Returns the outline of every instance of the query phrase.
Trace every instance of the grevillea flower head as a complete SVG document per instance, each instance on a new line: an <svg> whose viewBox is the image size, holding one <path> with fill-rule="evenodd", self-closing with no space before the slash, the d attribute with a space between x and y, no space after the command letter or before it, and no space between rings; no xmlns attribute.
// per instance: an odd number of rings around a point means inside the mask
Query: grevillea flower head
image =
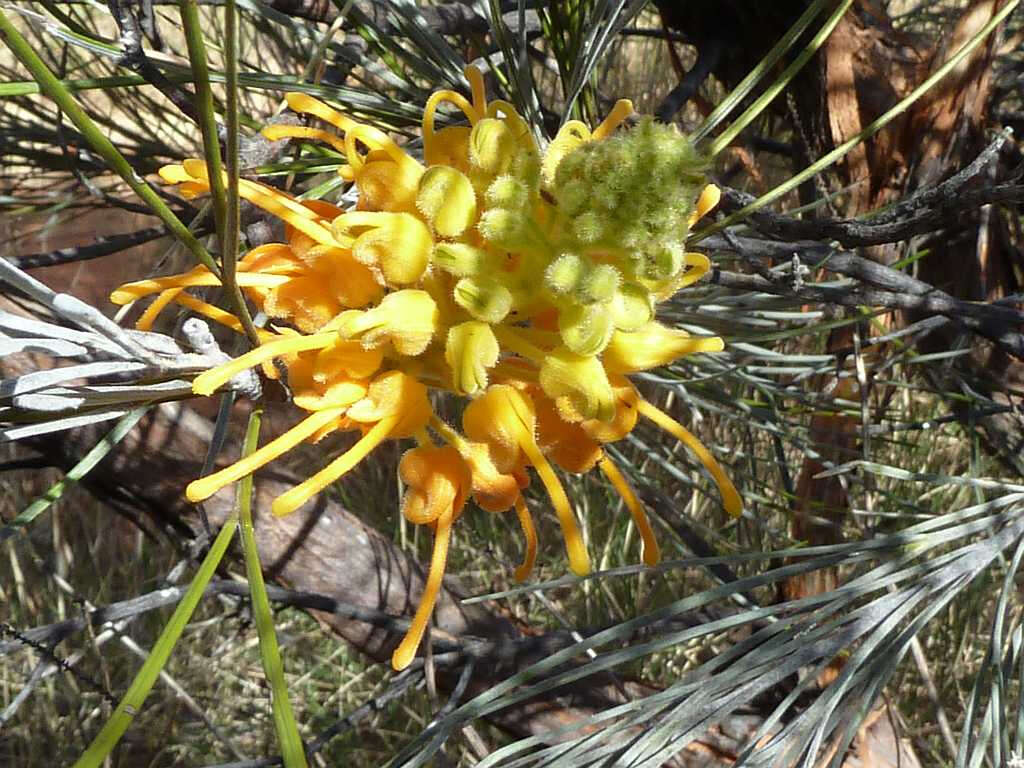
<svg viewBox="0 0 1024 768"><path fill-rule="evenodd" d="M194 379L195 394L210 395L241 371L258 366L271 379L284 373L296 406L308 413L297 425L241 460L188 485L187 498L198 502L294 448L340 430L359 433L354 445L272 503L274 514L292 513L353 468L384 440L415 439L398 466L406 491L401 512L408 521L433 529L434 551L419 609L392 662L399 669L411 663L440 589L454 524L470 499L487 512L515 511L526 540L524 561L515 570L516 579L526 579L537 555L537 535L523 492L536 472L559 519L571 570L586 575L591 565L575 512L558 474L601 470L624 502L642 537L644 563L655 564L661 556L641 501L603 446L626 437L643 416L688 446L713 476L729 514L741 513L740 496L708 450L677 421L643 398L625 375L671 363L683 355L722 350L720 337L694 337L655 321L657 303L702 277L711 266L706 256L684 249L689 228L718 203L718 189L704 183L704 159L677 129L645 119L623 130L633 105L621 100L595 129L571 120L545 148L538 144L531 128L507 101L487 101L481 72L467 68L471 97L443 89L429 97L422 119L423 160L413 157L386 134L303 94L288 94L288 106L317 124L268 126L266 138L323 142L345 160L338 173L357 188L358 203L348 212L323 201L304 201L263 183L242 179L239 194L287 224L285 242L254 247L238 262L236 279L250 301L274 322L260 333L260 346ZM220 284L211 272L199 267L182 274L125 284L111 296L119 305L157 294L138 322L147 329L171 302L240 332L240 320L192 294L189 289ZM160 176L191 198L209 192L209 173L199 160L163 167ZM430 394L442 392L468 399L458 430L432 412ZM466 118L463 125L434 126L440 104L452 104Z"/></svg>

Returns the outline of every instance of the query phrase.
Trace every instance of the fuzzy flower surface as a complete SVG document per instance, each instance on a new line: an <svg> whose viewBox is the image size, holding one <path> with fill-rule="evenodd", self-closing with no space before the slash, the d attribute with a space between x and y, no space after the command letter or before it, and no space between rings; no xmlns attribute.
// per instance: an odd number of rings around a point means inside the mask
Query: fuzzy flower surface
<svg viewBox="0 0 1024 768"><path fill-rule="evenodd" d="M340 172L358 191L358 204L347 212L324 201L302 201L268 185L242 179L239 194L286 223L285 242L254 247L238 262L237 281L254 305L273 321L256 348L195 378L194 393L210 395L241 371L260 366L267 377L285 376L295 404L308 414L292 428L233 465L190 483L186 497L198 502L296 447L336 431L358 432L356 444L273 502L274 514L289 515L352 469L384 441L413 439L398 468L407 489L402 514L411 522L431 527L435 551L418 611L392 662L397 670L408 665L415 655L441 586L453 526L470 498L487 511L515 510L527 543L515 578L526 579L536 557L537 533L522 494L535 472L555 509L572 572L584 576L591 566L575 512L559 474L601 471L624 501L642 538L644 563L654 565L661 555L642 502L603 446L625 438L643 417L684 443L710 472L731 515L741 513L741 497L712 455L684 426L643 398L627 375L670 363L686 354L720 351L722 338L692 336L655 320L656 304L705 275L711 265L707 257L684 248L690 226L718 203L718 189L704 183L704 161L677 129L645 119L628 129L621 126L634 109L622 100L596 129L570 120L542 152L530 127L507 101L487 101L481 73L468 68L472 98L445 89L432 94L422 115L423 160L415 159L386 134L303 94L288 94L290 108L316 125L272 125L263 130L266 138L324 142L345 158ZM201 266L183 274L124 284L111 297L119 305L155 295L138 324L146 329L171 302L240 332L238 318L197 298L189 289L220 284L216 276ZM160 175L189 198L209 193L209 177L202 161L163 167ZM465 399L461 424L448 424L432 411L430 395L439 391ZM464 113L466 124L435 128L437 108L446 101Z"/></svg>

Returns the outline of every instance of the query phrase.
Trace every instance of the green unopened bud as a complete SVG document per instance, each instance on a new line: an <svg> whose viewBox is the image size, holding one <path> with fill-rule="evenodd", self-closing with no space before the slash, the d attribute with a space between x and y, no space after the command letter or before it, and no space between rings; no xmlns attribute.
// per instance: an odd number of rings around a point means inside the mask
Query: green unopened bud
<svg viewBox="0 0 1024 768"><path fill-rule="evenodd" d="M550 263L545 272L545 285L551 293L557 296L565 295L574 291L579 283L585 270L585 264L579 256L571 253L565 253L560 255Z"/></svg>
<svg viewBox="0 0 1024 768"><path fill-rule="evenodd" d="M440 165L429 168L420 179L416 201L417 207L439 236L454 238L462 234L476 220L477 206L472 184L466 176L456 169L449 166Z"/></svg>
<svg viewBox="0 0 1024 768"><path fill-rule="evenodd" d="M647 277L654 280L665 280L673 277L681 271L684 265L685 251L679 243L673 242L661 243L654 252L650 254L648 261Z"/></svg>
<svg viewBox="0 0 1024 768"><path fill-rule="evenodd" d="M509 169L510 173L520 180L530 188L536 188L540 182L541 166L540 154L534 148L524 149L521 145L519 152L514 156Z"/></svg>
<svg viewBox="0 0 1024 768"><path fill-rule="evenodd" d="M626 283L621 286L612 300L610 307L613 322L616 328L626 331L636 330L651 321L654 316L653 305L653 298L647 289L634 283Z"/></svg>
<svg viewBox="0 0 1024 768"><path fill-rule="evenodd" d="M649 238L649 234L643 226L638 224L626 225L618 234L618 239L622 246L629 249L635 249L645 243Z"/></svg>
<svg viewBox="0 0 1024 768"><path fill-rule="evenodd" d="M559 329L562 340L566 347L576 354L588 356L599 354L607 345L610 340L614 327L611 315L603 305L596 304L576 305L563 309L559 314Z"/></svg>
<svg viewBox="0 0 1024 768"><path fill-rule="evenodd" d="M497 339L491 327L487 323L478 321L468 321L452 327L448 332L445 350L445 359L451 371L454 390L460 394L471 395L486 389L488 382L488 369L494 366L498 361L500 349Z"/></svg>
<svg viewBox="0 0 1024 768"><path fill-rule="evenodd" d="M473 166L486 174L497 174L505 172L509 166L517 149L515 137L511 128L505 121L494 118L486 118L477 122L470 135L469 157Z"/></svg>
<svg viewBox="0 0 1024 768"><path fill-rule="evenodd" d="M590 194L590 190L584 182L577 180L573 180L566 183L559 191L557 201L562 212L571 217L577 215L583 211L588 202Z"/></svg>
<svg viewBox="0 0 1024 768"><path fill-rule="evenodd" d="M520 250L525 245L529 246L526 229L526 218L522 212L505 208L494 208L485 212L481 218L478 227L480 233L487 241L500 248L511 250Z"/></svg>
<svg viewBox="0 0 1024 768"><path fill-rule="evenodd" d="M489 208L504 208L516 210L520 210L525 207L529 200L529 191L526 185L520 180L508 174L503 174L495 179L488 187L486 194L486 203Z"/></svg>
<svg viewBox="0 0 1024 768"><path fill-rule="evenodd" d="M598 264L584 275L577 290L578 299L586 303L605 303L611 301L615 295L621 282L621 275L618 269L609 264Z"/></svg>
<svg viewBox="0 0 1024 768"><path fill-rule="evenodd" d="M431 262L443 270L459 277L473 276L481 273L486 270L489 260L489 255L486 251L464 243L439 243L434 246L431 257Z"/></svg>
<svg viewBox="0 0 1024 768"><path fill-rule="evenodd" d="M506 286L494 279L485 277L469 277L459 280L453 291L454 301L476 319L488 323L500 323L512 308L512 294Z"/></svg>
<svg viewBox="0 0 1024 768"><path fill-rule="evenodd" d="M619 208L621 201L621 197L614 185L614 176L601 183L596 185L592 192L592 198L594 205L598 208L608 212L613 213Z"/></svg>
<svg viewBox="0 0 1024 768"><path fill-rule="evenodd" d="M598 242L605 234L605 226L600 215L593 211L586 211L578 216L573 220L573 233L580 242L586 244L592 244Z"/></svg>

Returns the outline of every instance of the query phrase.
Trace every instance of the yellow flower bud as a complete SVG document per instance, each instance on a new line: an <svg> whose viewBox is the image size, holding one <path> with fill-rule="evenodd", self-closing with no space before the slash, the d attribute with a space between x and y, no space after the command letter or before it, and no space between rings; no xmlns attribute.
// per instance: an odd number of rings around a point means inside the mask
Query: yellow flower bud
<svg viewBox="0 0 1024 768"><path fill-rule="evenodd" d="M402 513L411 523L423 525L434 521L444 512L451 511L455 519L460 515L471 490L472 479L469 466L455 448L448 446L420 446L405 452L399 463L399 477L408 486L403 500Z"/></svg>
<svg viewBox="0 0 1024 768"><path fill-rule="evenodd" d="M342 338L359 338L365 347L373 349L391 342L398 354L405 356L418 356L426 350L439 326L440 318L436 303L425 290L407 289L385 295L378 307L364 312L353 311L347 313L337 329Z"/></svg>
<svg viewBox="0 0 1024 768"><path fill-rule="evenodd" d="M475 318L486 323L500 323L511 310L513 298L509 289L499 281L489 277L467 277L459 280L454 289L453 294L455 302Z"/></svg>
<svg viewBox="0 0 1024 768"><path fill-rule="evenodd" d="M469 157L473 167L487 174L495 175L502 173L508 168L517 149L516 137L512 129L506 121L496 118L486 118L479 121L472 129L469 142Z"/></svg>
<svg viewBox="0 0 1024 768"><path fill-rule="evenodd" d="M434 247L432 255L432 263L444 270L459 277L473 276L481 273L486 269L489 258L488 253L484 250L465 243L437 243Z"/></svg>
<svg viewBox="0 0 1024 768"><path fill-rule="evenodd" d="M577 354L564 347L558 347L545 357L539 373L539 382L546 395L554 400L562 417L568 421L577 422L586 419L611 420L615 413L614 396L604 368L596 357Z"/></svg>
<svg viewBox="0 0 1024 768"><path fill-rule="evenodd" d="M644 287L634 283L626 283L621 286L614 296L610 305L610 311L616 328L626 331L634 331L650 322L654 316L654 304L650 292Z"/></svg>
<svg viewBox="0 0 1024 768"><path fill-rule="evenodd" d="M418 186L423 169L414 163L398 163L388 154L379 150L369 152L365 162L355 175L355 181L360 197L360 209L370 211L410 212L414 210Z"/></svg>
<svg viewBox="0 0 1024 768"><path fill-rule="evenodd" d="M370 384L366 397L353 404L347 412L347 416L354 421L369 424L391 419L396 419L387 432L390 438L410 437L426 426L432 413L425 385L415 378L399 371L390 371L380 375Z"/></svg>
<svg viewBox="0 0 1024 768"><path fill-rule="evenodd" d="M573 352L579 355L590 356L598 354L606 347L614 330L613 318L603 304L587 304L585 305L574 305L562 309L559 314L559 330L563 343Z"/></svg>
<svg viewBox="0 0 1024 768"><path fill-rule="evenodd" d="M580 426L588 437L601 443L615 442L624 438L633 430L638 419L637 404L640 398L639 394L631 382L624 375L614 374L609 377L615 400L615 415L610 421L584 420Z"/></svg>
<svg viewBox="0 0 1024 768"><path fill-rule="evenodd" d="M495 465L487 444L476 442L465 442L463 457L472 469L473 498L482 509L491 512L500 512L511 508L519 496L521 489L529 484L529 477L519 470L507 473L500 472Z"/></svg>
<svg viewBox="0 0 1024 768"><path fill-rule="evenodd" d="M536 416L532 399L512 386L501 384L489 387L485 393L469 404L463 413L463 431L470 440L486 444L495 467L502 473L514 473L528 462L536 468L556 510L565 539L571 569L579 575L586 575L590 569L589 559L568 498L557 477L537 443L534 435Z"/></svg>
<svg viewBox="0 0 1024 768"><path fill-rule="evenodd" d="M647 370L670 363L682 356L695 353L720 351L725 347L721 337L693 337L683 330L669 328L653 321L632 332L616 330L601 357L608 372L619 373L630 373Z"/></svg>
<svg viewBox="0 0 1024 768"><path fill-rule="evenodd" d="M475 194L470 180L463 174L454 168L446 166L434 166L427 170L420 180L416 203L418 209L441 237L454 238L462 234L476 220L477 208Z"/></svg>
<svg viewBox="0 0 1024 768"><path fill-rule="evenodd" d="M550 186L554 183L557 172L563 158L582 144L590 140L591 136L589 128L580 121L573 120L565 123L547 148L542 166L542 178L545 186Z"/></svg>
<svg viewBox="0 0 1024 768"><path fill-rule="evenodd" d="M352 238L353 231L368 227L356 237L352 247L352 255L358 262L378 271L386 285L396 287L416 283L422 276L428 264L433 245L433 240L429 229L418 217L405 213L355 212L345 213L332 222L332 231L338 239Z"/></svg>
<svg viewBox="0 0 1024 768"><path fill-rule="evenodd" d="M379 350L366 348L356 341L339 339L330 346L318 351L315 358L312 373L313 380L319 383L326 383L335 377L343 375L358 379L369 378L379 369L383 361L383 355Z"/></svg>
<svg viewBox="0 0 1024 768"><path fill-rule="evenodd" d="M464 172L469 170L467 160L471 130L468 126L458 125L444 127L434 133L430 142L424 144L424 160L428 166L444 165L456 168Z"/></svg>
<svg viewBox="0 0 1024 768"><path fill-rule="evenodd" d="M486 323L478 321L468 321L452 327L448 333L445 350L445 359L451 371L454 390L461 394L472 395L486 388L488 381L488 370L497 363L500 352L499 344L491 327Z"/></svg>

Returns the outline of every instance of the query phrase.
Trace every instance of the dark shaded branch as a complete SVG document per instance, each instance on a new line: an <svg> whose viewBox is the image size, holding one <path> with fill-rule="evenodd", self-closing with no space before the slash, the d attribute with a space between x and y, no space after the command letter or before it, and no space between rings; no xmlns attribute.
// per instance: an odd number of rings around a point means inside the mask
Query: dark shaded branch
<svg viewBox="0 0 1024 768"><path fill-rule="evenodd" d="M965 213L987 204L1024 201L1024 185L1010 181L996 185L973 189L966 189L995 159L1009 136L1004 133L998 136L970 165L940 184L922 189L870 219L799 219L763 210L751 213L746 220L749 225L763 234L787 241L799 240L836 241L848 248L896 242L945 228L954 223ZM722 209L727 212L737 211L757 199L746 193L727 187L723 189Z"/></svg>
<svg viewBox="0 0 1024 768"><path fill-rule="evenodd" d="M1024 360L1024 312L1002 305L965 302L906 275L850 254L837 254L820 266L826 269L862 279L869 274L879 278L883 287L864 285L841 286L797 283L792 278L782 277L776 280L760 275L747 275L715 269L711 278L712 283L736 290L760 292L812 302L851 307L866 305L921 312L925 314L944 316L992 341L1009 354ZM833 261L838 256L842 256L837 266ZM892 279L894 274L902 276L901 280Z"/></svg>
<svg viewBox="0 0 1024 768"><path fill-rule="evenodd" d="M193 97L183 88L169 80L152 62L145 54L142 45L143 38L141 24L131 8L132 0L108 0L108 6L118 26L123 53L119 64L138 74L167 98L187 117L198 125L199 117L195 107Z"/></svg>
<svg viewBox="0 0 1024 768"><path fill-rule="evenodd" d="M655 112L656 119L662 122L670 122L683 106L696 94L700 87L707 78L717 67L720 61L724 48L722 41L716 38L705 42L699 49L697 59L694 65L664 99Z"/></svg>
<svg viewBox="0 0 1024 768"><path fill-rule="evenodd" d="M136 232L96 237L95 242L91 244L58 249L52 251L9 257L9 261L20 269L32 269L95 259L155 240L168 234L163 226L143 229Z"/></svg>

